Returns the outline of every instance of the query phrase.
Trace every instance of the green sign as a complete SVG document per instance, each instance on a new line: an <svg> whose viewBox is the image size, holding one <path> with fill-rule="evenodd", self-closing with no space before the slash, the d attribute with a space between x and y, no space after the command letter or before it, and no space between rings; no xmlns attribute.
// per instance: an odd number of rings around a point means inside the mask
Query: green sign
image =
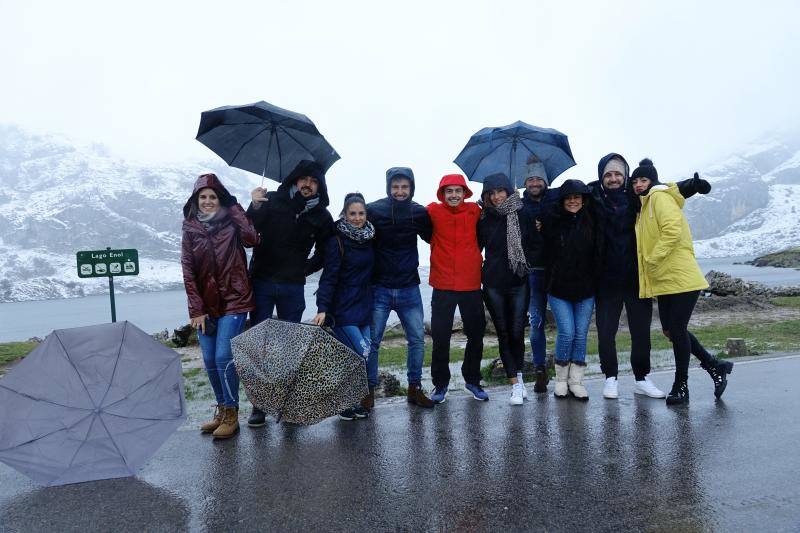
<svg viewBox="0 0 800 533"><path fill-rule="evenodd" d="M77 252L77 262L78 276L81 278L104 277L123 276L131 276L139 274L138 252L136 249L124 249L120 250L104 249L106 250L86 251L81 251Z"/></svg>

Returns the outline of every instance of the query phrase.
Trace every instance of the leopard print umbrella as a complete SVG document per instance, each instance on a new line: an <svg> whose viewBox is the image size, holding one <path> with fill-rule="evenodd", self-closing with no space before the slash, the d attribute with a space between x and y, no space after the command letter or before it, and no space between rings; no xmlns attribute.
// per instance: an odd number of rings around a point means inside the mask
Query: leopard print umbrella
<svg viewBox="0 0 800 533"><path fill-rule="evenodd" d="M231 344L237 371L252 404L281 421L299 424L313 424L338 413L357 403L368 394L365 361L319 326L271 319L267 319L232 339Z"/></svg>

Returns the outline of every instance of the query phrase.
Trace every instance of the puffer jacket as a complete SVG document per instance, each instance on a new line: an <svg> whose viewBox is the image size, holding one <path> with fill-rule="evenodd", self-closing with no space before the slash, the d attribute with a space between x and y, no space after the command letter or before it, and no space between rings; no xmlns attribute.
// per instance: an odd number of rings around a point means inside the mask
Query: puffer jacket
<svg viewBox="0 0 800 533"><path fill-rule="evenodd" d="M685 201L675 182L667 185L654 185L645 195L641 196L641 209L638 215L635 228L636 232L640 298L648 298L662 295L675 294L705 289L709 286L696 260L690 228L682 210Z"/></svg>
<svg viewBox="0 0 800 533"><path fill-rule="evenodd" d="M304 284L307 276L323 268L323 245L333 233L333 220L327 209L329 199L324 174L318 165L310 161L302 161L275 191L267 192L267 200L257 209L251 204L247 211L247 215L252 221L257 231L264 237L254 251L251 267L252 277L280 283ZM291 191L298 178L307 175L315 177L319 183L319 204L307 211L303 211L305 201L298 191L292 195ZM309 259L311 248L315 248L313 256Z"/></svg>
<svg viewBox="0 0 800 533"><path fill-rule="evenodd" d="M558 189L553 189L548 187L544 192L541 199L537 201L530 198L528 194L523 192L522 197L523 207L528 219L534 222L537 220L541 221L553 208L553 204L557 203L558 197ZM530 258L530 266L534 269L544 269L546 264L546 260L543 247L539 247L538 250L534 249Z"/></svg>
<svg viewBox="0 0 800 533"><path fill-rule="evenodd" d="M190 318L206 314L215 317L252 311L255 307L251 285L248 275L245 248L258 244L260 238L242 208L228 192L215 174L204 174L197 179L193 192L183 209L182 244L181 262ZM210 222L208 229L192 215L192 205L197 205L199 190L212 187L220 199L220 209Z"/></svg>
<svg viewBox="0 0 800 533"><path fill-rule="evenodd" d="M360 243L338 233L330 237L325 246L324 269L320 278L317 299L318 312L323 312L332 315L332 326L345 326L349 325L362 326L372 324L373 298L371 280L375 259L373 244L374 239Z"/></svg>
<svg viewBox="0 0 800 533"><path fill-rule="evenodd" d="M635 287L637 282L635 224L638 200L632 195L629 180L628 162L618 153L609 153L598 162L598 180L588 184L593 199L593 211L598 229L603 232L604 242L597 282L604 287L615 288L628 288ZM621 159L625 168L625 180L622 188L611 190L604 189L602 182L602 177L606 164L613 158Z"/></svg>
<svg viewBox="0 0 800 533"><path fill-rule="evenodd" d="M468 188L464 176L457 174L442 177L437 193L440 202L428 204L427 209L432 225L429 283L434 289L456 291L474 291L480 289L482 256L478 247L477 234L477 224L480 218L481 210L477 204L464 202L453 208L444 202L443 189L448 186L459 185L465 189L465 198L472 197L472 191Z"/></svg>
<svg viewBox="0 0 800 533"><path fill-rule="evenodd" d="M591 210L591 201L588 188L577 180L565 180L560 189L560 198L542 222L542 232L545 245L547 263L545 280L547 292L560 299L571 301L579 301L594 296L597 286L597 275L602 247L602 234L597 229ZM563 209L563 198L574 193L583 193L585 203L581 210L574 214Z"/></svg>
<svg viewBox="0 0 800 533"><path fill-rule="evenodd" d="M387 197L367 204L367 217L376 230L375 245L376 260L372 279L375 284L394 289L403 288L419 284L420 280L418 272L419 256L417 245L417 236L429 243L431 238L431 222L426 208L412 200L415 188L414 176L412 170L406 167L393 167L386 171L386 183ZM398 177L410 179L411 193L408 199L401 201L395 200L391 195L391 180Z"/></svg>

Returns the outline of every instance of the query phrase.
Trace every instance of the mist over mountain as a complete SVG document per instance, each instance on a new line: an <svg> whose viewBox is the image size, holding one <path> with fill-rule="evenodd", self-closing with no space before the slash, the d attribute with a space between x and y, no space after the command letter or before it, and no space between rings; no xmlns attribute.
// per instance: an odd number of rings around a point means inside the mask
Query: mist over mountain
<svg viewBox="0 0 800 533"><path fill-rule="evenodd" d="M73 297L107 292L106 278L81 279L76 276L76 251L111 248L137 248L140 256L140 276L117 278L116 289L125 293L182 288L182 276L179 264L182 210L198 174L214 171L244 206L249 202L249 191L261 182L259 177L228 167L214 156L199 164L153 165L128 161L115 157L101 144L79 145L59 136L32 134L16 126L0 125L0 302ZM800 134L774 135L746 146L727 159L700 172L714 185L710 195L692 197L684 206L696 241L697 257L751 256L800 245L800 217L794 204L800 199Z"/></svg>
<svg viewBox="0 0 800 533"><path fill-rule="evenodd" d="M725 160L700 172L713 185L710 195L693 197L686 202L684 209L690 223L695 243L697 257L756 256L800 245L800 212L796 206L800 198L800 131L770 135L746 146Z"/></svg>
<svg viewBox="0 0 800 533"><path fill-rule="evenodd" d="M139 250L141 275L118 279L118 290L132 292L182 287L182 277L179 266L182 214L181 210L191 192L196 177L205 172L215 172L243 204L249 202L249 191L260 182L260 178L228 167L220 160L193 164L156 166L130 162L111 156L102 145L79 146L59 136L31 134L15 126L0 125L0 278L0 301L58 298L100 293L108 290L104 279L81 279L77 278L75 253L80 250L111 248L135 248Z"/></svg>

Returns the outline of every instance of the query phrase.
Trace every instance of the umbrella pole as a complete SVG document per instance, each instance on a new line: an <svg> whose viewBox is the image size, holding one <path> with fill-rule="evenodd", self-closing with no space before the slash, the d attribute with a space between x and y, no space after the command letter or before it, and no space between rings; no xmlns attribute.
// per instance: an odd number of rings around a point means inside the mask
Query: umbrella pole
<svg viewBox="0 0 800 533"><path fill-rule="evenodd" d="M512 170L515 160L517 148L517 142L515 138L512 143L512 149L511 156L509 162L509 179L514 185L515 190L518 186L518 184L515 176L512 175Z"/></svg>
<svg viewBox="0 0 800 533"><path fill-rule="evenodd" d="M275 137L275 129L274 124L271 130L270 138L267 150L265 156L265 162L263 167L261 187L263 188L269 159L269 156L271 149L272 144Z"/></svg>

